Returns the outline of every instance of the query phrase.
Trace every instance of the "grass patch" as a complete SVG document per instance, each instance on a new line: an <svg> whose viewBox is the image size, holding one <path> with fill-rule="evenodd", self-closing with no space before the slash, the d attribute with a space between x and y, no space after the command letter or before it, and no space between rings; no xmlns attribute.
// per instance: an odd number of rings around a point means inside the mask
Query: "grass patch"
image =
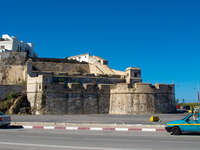
<svg viewBox="0 0 200 150"><path fill-rule="evenodd" d="M0 101L0 111L6 113L13 104L18 95L18 94L14 92L10 92L6 97L4 100Z"/></svg>

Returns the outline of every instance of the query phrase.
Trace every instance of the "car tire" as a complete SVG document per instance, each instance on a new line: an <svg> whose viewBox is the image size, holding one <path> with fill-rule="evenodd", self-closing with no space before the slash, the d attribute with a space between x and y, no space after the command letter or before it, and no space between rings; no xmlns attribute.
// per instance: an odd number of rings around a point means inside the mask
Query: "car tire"
<svg viewBox="0 0 200 150"><path fill-rule="evenodd" d="M171 130L171 135L180 135L181 133L181 131L179 127L173 127Z"/></svg>

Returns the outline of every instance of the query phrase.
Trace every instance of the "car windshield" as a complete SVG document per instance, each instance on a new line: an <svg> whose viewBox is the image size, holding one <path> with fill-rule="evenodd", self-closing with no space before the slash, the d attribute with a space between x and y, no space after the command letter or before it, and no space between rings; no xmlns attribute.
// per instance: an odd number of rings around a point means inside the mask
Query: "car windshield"
<svg viewBox="0 0 200 150"><path fill-rule="evenodd" d="M4 113L0 112L0 115L4 115Z"/></svg>
<svg viewBox="0 0 200 150"><path fill-rule="evenodd" d="M192 115L193 114L190 114L186 116L181 120L184 120Z"/></svg>

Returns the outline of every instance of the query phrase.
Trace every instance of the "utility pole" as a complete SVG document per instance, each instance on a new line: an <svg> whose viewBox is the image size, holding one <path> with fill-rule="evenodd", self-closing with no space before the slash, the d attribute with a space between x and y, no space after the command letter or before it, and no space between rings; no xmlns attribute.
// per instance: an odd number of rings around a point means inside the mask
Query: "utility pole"
<svg viewBox="0 0 200 150"><path fill-rule="evenodd" d="M199 106L200 98L199 93L199 89L198 87L197 94L198 100L198 104Z"/></svg>

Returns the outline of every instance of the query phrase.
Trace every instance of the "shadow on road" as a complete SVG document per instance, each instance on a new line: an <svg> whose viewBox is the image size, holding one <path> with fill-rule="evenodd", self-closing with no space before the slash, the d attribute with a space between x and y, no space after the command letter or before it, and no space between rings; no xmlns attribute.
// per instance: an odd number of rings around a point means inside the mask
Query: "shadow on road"
<svg viewBox="0 0 200 150"><path fill-rule="evenodd" d="M12 125L10 126L5 127L5 126L0 127L0 131L2 129L23 129L23 126L17 125Z"/></svg>
<svg viewBox="0 0 200 150"><path fill-rule="evenodd" d="M181 135L185 135L196 136L200 136L200 133L184 133Z"/></svg>

